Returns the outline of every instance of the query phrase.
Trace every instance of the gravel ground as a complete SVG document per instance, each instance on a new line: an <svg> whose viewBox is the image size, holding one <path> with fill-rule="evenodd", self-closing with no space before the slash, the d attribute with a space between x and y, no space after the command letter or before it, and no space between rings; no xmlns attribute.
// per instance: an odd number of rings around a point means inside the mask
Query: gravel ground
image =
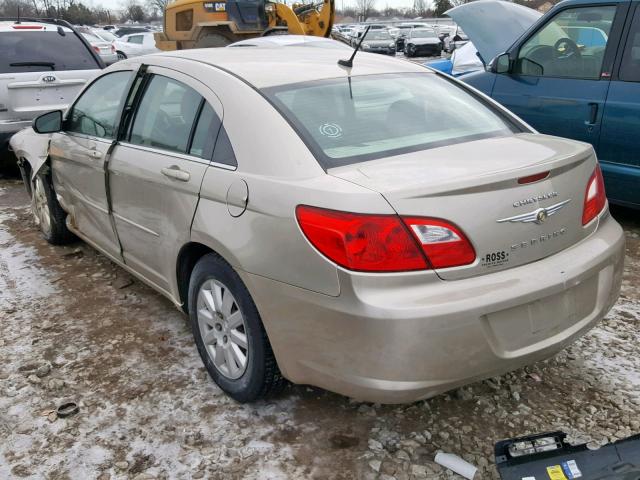
<svg viewBox="0 0 640 480"><path fill-rule="evenodd" d="M600 326L553 359L428 400L404 406L383 406L360 403L317 389L294 385L271 401L242 406L230 400L209 380L197 354L185 318L169 302L82 243L64 247L48 246L34 228L20 182L0 179L0 439L0 478L99 479L203 478L220 479L365 479L454 478L431 461L438 450L456 453L480 467L480 479L498 479L492 457L493 444L499 439L558 429L566 430L574 441L604 443L640 432L640 337L637 326L640 319L640 222L636 211L613 210L627 232L627 265L621 299ZM58 419L54 409L68 401L79 404L78 414Z"/></svg>

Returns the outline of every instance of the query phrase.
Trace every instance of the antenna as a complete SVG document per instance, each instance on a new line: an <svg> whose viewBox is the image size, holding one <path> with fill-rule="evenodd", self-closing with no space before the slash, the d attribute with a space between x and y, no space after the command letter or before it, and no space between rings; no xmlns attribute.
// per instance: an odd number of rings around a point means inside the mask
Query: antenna
<svg viewBox="0 0 640 480"><path fill-rule="evenodd" d="M342 59L338 60L338 64L342 66L344 66L350 68L353 66L353 60L369 30L372 26L370 24L365 30L358 43L353 53L349 59L347 60Z"/></svg>

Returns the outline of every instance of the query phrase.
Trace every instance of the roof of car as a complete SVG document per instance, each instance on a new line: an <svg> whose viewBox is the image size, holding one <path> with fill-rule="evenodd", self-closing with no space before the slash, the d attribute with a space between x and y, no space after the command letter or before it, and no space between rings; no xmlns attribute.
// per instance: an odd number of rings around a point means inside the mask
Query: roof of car
<svg viewBox="0 0 640 480"><path fill-rule="evenodd" d="M338 60L348 58L351 52L343 50L318 48L311 53L308 47L291 46L285 49L235 48L216 48L183 50L153 54L149 58L157 56L181 58L212 65L227 71L258 88L341 77L377 74L411 72L422 73L431 71L420 65L375 54L360 52L356 55L351 69L338 65Z"/></svg>
<svg viewBox="0 0 640 480"><path fill-rule="evenodd" d="M64 32L69 33L73 31L67 27L45 22L31 21L23 21L19 23L15 21L8 21L0 21L0 32L11 32L22 31L27 32L58 31L58 28L62 28Z"/></svg>

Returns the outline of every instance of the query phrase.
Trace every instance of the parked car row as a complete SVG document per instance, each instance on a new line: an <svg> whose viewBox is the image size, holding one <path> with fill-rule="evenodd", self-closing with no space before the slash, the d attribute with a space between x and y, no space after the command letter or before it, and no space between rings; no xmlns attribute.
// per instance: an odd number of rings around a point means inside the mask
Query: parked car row
<svg viewBox="0 0 640 480"><path fill-rule="evenodd" d="M603 177L594 150L588 143L541 134L507 109L461 81L416 64L362 54L355 57L356 69L342 67L350 52L330 40L259 38L228 48L175 51L117 62L101 73L103 62L86 38L62 24L12 22L6 29L49 33L77 41L95 65L86 86L77 85L70 107L48 103L47 111L11 139L40 230L49 243L62 244L79 236L188 313L197 349L212 379L235 400L251 401L279 390L285 379L324 388L364 400L395 403L416 400L553 355L594 326L618 299L624 260L624 232L609 213ZM570 0L555 8L512 52L508 46L491 45L486 30L475 45L480 58L496 57L488 72L477 72L477 86L495 97L500 75L544 79L544 72L588 72L610 44L623 50L611 54L611 70L588 79L613 83L617 76L634 83L640 10L628 3L615 29L616 10L570 11L582 8L585 0ZM62 59L9 59L6 68L37 69L36 85L55 82ZM556 117L588 132L598 128L598 140L628 146L615 135L604 141L598 105L589 109L588 125L574 112L555 109ZM412 26L405 39L406 50L431 48L432 29ZM638 126L623 113L634 112L634 99L618 96L612 108L619 129ZM372 52L378 35L381 53L389 53L391 32L377 27L361 40ZM578 31L572 45L568 29L592 21L606 36ZM21 39L5 38L6 50L16 53ZM485 8L491 2L474 2L467 8ZM483 31L469 23L468 33ZM582 89L575 81L563 88Z"/></svg>
<svg viewBox="0 0 640 480"><path fill-rule="evenodd" d="M332 33L333 37L355 47L360 41L368 26L369 33L362 45L362 50L374 53L395 54L395 52L403 52L407 57L420 56L440 56L443 51L452 52L466 43L468 39L462 30L455 26L443 26L433 25L421 22L408 22L393 26L377 24L341 25L335 26Z"/></svg>

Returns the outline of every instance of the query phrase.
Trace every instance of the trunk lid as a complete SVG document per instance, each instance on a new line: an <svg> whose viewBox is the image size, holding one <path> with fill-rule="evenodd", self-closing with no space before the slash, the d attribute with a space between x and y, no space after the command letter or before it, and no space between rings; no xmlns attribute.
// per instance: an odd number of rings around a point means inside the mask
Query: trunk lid
<svg viewBox="0 0 640 480"><path fill-rule="evenodd" d="M41 114L52 110L65 109L73 100L83 86L89 79L99 72L98 70L82 70L78 71L53 71L8 73L0 74L0 102L3 106L0 110L0 120L9 121L30 120Z"/></svg>
<svg viewBox="0 0 640 480"><path fill-rule="evenodd" d="M400 215L439 218L457 225L466 235L476 251L476 261L470 265L436 270L444 280L454 280L506 269L533 262L554 254L579 242L595 230L597 221L583 227L582 214L586 185L596 166L595 156L590 145L543 135L525 133L509 137L493 138L432 149L394 157L329 169L329 174L379 192ZM549 171L548 177L533 183L520 184L517 179ZM543 207L544 213L537 217Z"/></svg>

